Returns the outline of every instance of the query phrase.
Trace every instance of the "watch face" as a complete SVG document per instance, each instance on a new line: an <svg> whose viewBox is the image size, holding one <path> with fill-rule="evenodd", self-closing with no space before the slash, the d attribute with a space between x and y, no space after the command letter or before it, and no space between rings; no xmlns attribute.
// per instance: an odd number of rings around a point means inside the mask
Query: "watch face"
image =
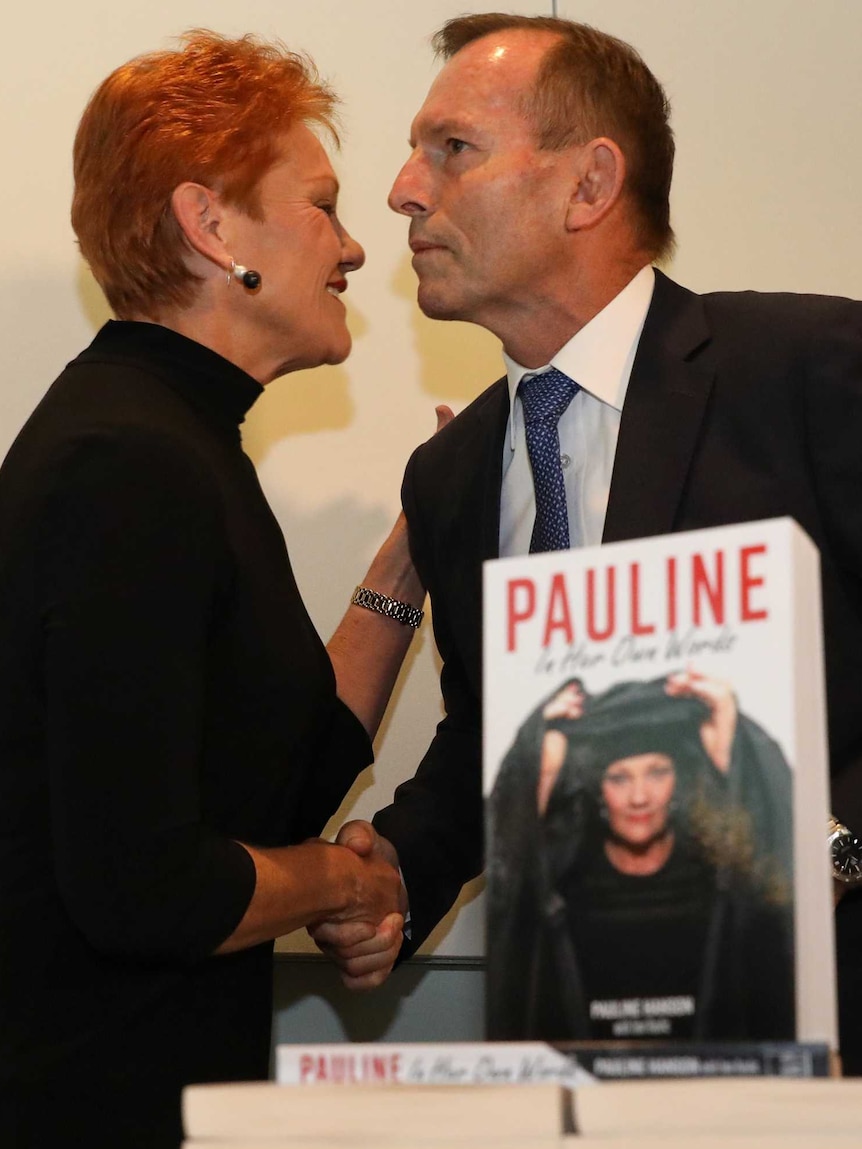
<svg viewBox="0 0 862 1149"><path fill-rule="evenodd" d="M831 848L834 874L838 879L847 882L857 882L862 881L862 841L850 832L837 834L833 839Z"/></svg>

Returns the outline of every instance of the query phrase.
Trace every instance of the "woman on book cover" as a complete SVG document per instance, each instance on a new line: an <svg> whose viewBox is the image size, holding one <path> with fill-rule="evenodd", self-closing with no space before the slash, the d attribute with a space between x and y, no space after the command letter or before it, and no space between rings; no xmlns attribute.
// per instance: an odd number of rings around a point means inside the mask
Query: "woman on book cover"
<svg viewBox="0 0 862 1149"><path fill-rule="evenodd" d="M789 769L776 743L739 711L730 685L689 670L651 681L621 683L591 698L580 680L568 680L525 721L502 764L489 803L489 1036L500 1039L777 1039L794 1037L791 783Z"/></svg>

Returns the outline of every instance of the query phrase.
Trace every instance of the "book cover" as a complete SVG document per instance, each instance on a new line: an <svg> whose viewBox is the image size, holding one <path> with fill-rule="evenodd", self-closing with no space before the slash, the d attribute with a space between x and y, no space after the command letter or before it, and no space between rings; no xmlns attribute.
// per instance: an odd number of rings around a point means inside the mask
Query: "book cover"
<svg viewBox="0 0 862 1149"><path fill-rule="evenodd" d="M836 1044L831 892L826 847L828 793L818 555L812 543L792 521L784 519L486 563L484 597L484 788L487 814L488 926L487 1024L493 1039L567 1041L802 1041Z"/></svg>
<svg viewBox="0 0 862 1149"><path fill-rule="evenodd" d="M376 1084L381 1085L528 1085L554 1083L571 1089L607 1081L672 1078L789 1076L798 1077L832 1076L833 1066L829 1048L823 1043L772 1042L696 1043L627 1042L561 1043L555 1047L543 1042L450 1042L298 1044L282 1043L276 1046L275 1077L278 1084L291 1086Z"/></svg>
<svg viewBox="0 0 862 1149"><path fill-rule="evenodd" d="M580 1055L561 1052L542 1042L468 1042L350 1043L280 1044L276 1046L276 1080L280 1085L358 1084L445 1086L557 1084L569 1088L593 1082L593 1076L580 1067Z"/></svg>
<svg viewBox="0 0 862 1149"><path fill-rule="evenodd" d="M594 1083L612 1081L673 1079L786 1077L803 1078L836 1076L835 1056L825 1043L779 1042L655 1042L651 1041L629 1042L562 1043L559 1047L560 1055L568 1057ZM583 1076L577 1083L583 1084Z"/></svg>

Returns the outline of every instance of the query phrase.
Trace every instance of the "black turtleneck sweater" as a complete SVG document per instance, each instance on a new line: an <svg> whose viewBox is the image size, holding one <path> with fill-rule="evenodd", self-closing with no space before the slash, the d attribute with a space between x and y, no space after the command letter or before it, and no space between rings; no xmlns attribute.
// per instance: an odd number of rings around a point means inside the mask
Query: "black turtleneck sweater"
<svg viewBox="0 0 862 1149"><path fill-rule="evenodd" d="M372 753L365 731L336 697L332 666L300 599L281 534L241 445L239 425L262 389L252 378L213 352L160 326L112 321L54 383L13 445L0 479L0 1144L54 1144L173 1145L179 1140L179 1091L186 1082L266 1077L271 1017L271 946L265 945L226 957L209 956L239 923L254 891L254 865L240 843L280 846L317 834Z"/></svg>

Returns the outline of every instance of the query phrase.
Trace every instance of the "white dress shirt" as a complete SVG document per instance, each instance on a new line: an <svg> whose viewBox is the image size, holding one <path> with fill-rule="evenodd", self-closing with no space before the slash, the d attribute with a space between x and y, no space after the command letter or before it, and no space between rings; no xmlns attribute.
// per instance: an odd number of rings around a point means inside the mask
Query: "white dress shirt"
<svg viewBox="0 0 862 1149"><path fill-rule="evenodd" d="M622 410L636 352L654 288L655 276L652 266L647 266L601 311L568 341L546 366L527 370L503 353L509 383L510 411L504 448L500 532L500 556L528 554L535 515L534 488L525 435L522 405L516 391L522 378L556 367L581 386L558 423L568 513L570 546L591 546L601 543Z"/></svg>

